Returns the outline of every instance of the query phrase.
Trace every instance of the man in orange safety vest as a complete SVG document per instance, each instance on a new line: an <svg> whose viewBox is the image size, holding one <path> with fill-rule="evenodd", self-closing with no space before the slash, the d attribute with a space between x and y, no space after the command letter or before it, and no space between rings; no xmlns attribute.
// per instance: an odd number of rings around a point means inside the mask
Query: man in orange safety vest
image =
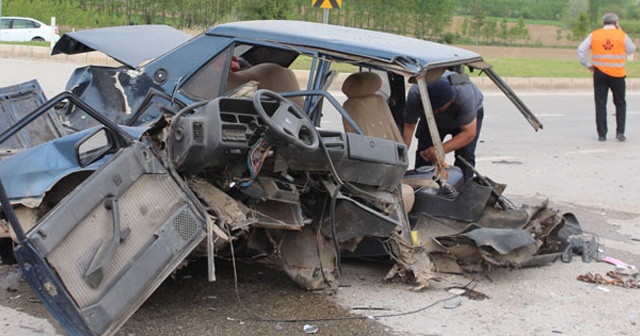
<svg viewBox="0 0 640 336"><path fill-rule="evenodd" d="M625 64L628 54L634 54L636 46L625 32L619 26L617 13L606 13L603 18L603 28L594 31L578 46L578 57L581 64L593 73L593 80L596 115L596 124L599 141L606 141L607 131L607 107L608 91L611 90L616 111L616 140L625 141L626 103L626 73ZM591 50L591 61L587 56Z"/></svg>

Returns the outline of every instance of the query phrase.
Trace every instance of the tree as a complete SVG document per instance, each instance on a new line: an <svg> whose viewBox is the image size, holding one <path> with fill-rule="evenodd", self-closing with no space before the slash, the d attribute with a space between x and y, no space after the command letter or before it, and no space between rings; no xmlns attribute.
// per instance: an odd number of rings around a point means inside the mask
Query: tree
<svg viewBox="0 0 640 336"><path fill-rule="evenodd" d="M596 27L600 25L600 6L601 0L589 0L589 17L590 29L594 29Z"/></svg>
<svg viewBox="0 0 640 336"><path fill-rule="evenodd" d="M455 9L455 0L431 0L429 3L428 9L425 14L426 14L426 19L429 24L429 32L431 37L436 37L440 36L445 29L450 26L453 16Z"/></svg>
<svg viewBox="0 0 640 336"><path fill-rule="evenodd" d="M524 19L525 18L521 17L518 20L517 25L509 29L509 35L513 38L517 40L524 40L525 42L531 39L531 37L525 23L524 24Z"/></svg>
<svg viewBox="0 0 640 336"><path fill-rule="evenodd" d="M461 26L460 33L462 36L466 36L468 35L469 27L469 19L465 17L463 21Z"/></svg>
<svg viewBox="0 0 640 336"><path fill-rule="evenodd" d="M263 0L259 1L251 0L242 0L238 2L238 17L242 20L257 20L280 19L288 19L293 8L293 4L292 0Z"/></svg>
<svg viewBox="0 0 640 336"><path fill-rule="evenodd" d="M475 39L476 45L479 44L480 39L481 35L481 30L485 22L486 16L486 11L483 5L482 6L482 1L476 0L472 10L471 29L474 35Z"/></svg>
<svg viewBox="0 0 640 336"><path fill-rule="evenodd" d="M572 35L572 40L576 41L584 39L587 35L590 30L589 25L589 18L585 12L580 12L579 16L573 21L571 29Z"/></svg>
<svg viewBox="0 0 640 336"><path fill-rule="evenodd" d="M510 38L508 24L506 19L503 19L500 23L499 25L498 38L502 41L506 43L508 43Z"/></svg>
<svg viewBox="0 0 640 336"><path fill-rule="evenodd" d="M483 39L488 42L491 43L495 42L496 37L498 32L498 23L495 19L490 19L485 21L485 23L482 30Z"/></svg>

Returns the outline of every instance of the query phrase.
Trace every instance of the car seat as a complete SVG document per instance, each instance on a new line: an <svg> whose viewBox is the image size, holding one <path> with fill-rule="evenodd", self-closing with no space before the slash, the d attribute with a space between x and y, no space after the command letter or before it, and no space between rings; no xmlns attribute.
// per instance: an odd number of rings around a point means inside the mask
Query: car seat
<svg viewBox="0 0 640 336"><path fill-rule="evenodd" d="M344 102L343 107L365 135L387 139L402 143L403 140L385 98L378 91L382 84L382 80L376 73L370 72L360 72L349 75L342 84L342 92L349 98ZM356 133L352 126L343 118L343 126L346 132Z"/></svg>
<svg viewBox="0 0 640 336"><path fill-rule="evenodd" d="M233 72L230 72L227 82L226 93L237 87L253 81L259 82L257 89L265 89L277 92L285 92L300 91L300 86L294 72L290 69L274 63L261 63L246 69ZM290 97L289 99L301 108L304 107L304 97Z"/></svg>
<svg viewBox="0 0 640 336"><path fill-rule="evenodd" d="M382 80L376 73L370 72L360 72L349 75L343 83L341 90L347 96L347 100L342 104L345 110L364 134L364 135L381 138L403 143L402 137L397 127L389 107L385 99L378 91L382 84ZM411 187L402 183L401 188L405 210L408 214L412 207L414 202L414 189ZM346 133L356 133L355 129L343 118L343 127Z"/></svg>

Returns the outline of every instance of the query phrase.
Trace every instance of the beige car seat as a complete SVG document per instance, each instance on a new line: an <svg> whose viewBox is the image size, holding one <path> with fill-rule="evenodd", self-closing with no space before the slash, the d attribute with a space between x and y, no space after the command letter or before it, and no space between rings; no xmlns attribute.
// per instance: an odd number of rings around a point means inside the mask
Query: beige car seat
<svg viewBox="0 0 640 336"><path fill-rule="evenodd" d="M342 84L342 92L347 96L347 100L342 104L345 110L364 134L369 136L387 139L402 143L403 140L386 100L378 91L383 83L380 76L372 72L360 72L349 75ZM414 191L412 187L404 184L401 187L405 211L408 213L412 207L415 199ZM343 118L343 125L345 132L356 133L354 128Z"/></svg>
<svg viewBox="0 0 640 336"><path fill-rule="evenodd" d="M226 93L237 87L253 81L259 82L257 89L265 89L277 92L281 92L300 91L300 86L294 72L290 69L286 68L274 63L262 63L243 70L229 73L227 82ZM297 104L300 108L304 107L304 97L291 97L290 100Z"/></svg>
<svg viewBox="0 0 640 336"><path fill-rule="evenodd" d="M349 98L344 102L343 106L350 116L365 135L387 139L399 142L403 142L402 137L397 127L391 112L385 99L378 91L382 84L382 80L376 73L370 72L361 72L352 74L345 79L342 86L342 92ZM356 133L355 131L343 117L343 124L346 132Z"/></svg>

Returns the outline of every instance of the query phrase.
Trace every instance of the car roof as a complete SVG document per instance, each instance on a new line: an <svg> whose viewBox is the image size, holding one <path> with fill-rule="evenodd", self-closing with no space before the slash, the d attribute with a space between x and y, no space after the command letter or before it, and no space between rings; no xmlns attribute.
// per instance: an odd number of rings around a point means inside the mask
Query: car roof
<svg viewBox="0 0 640 336"><path fill-rule="evenodd" d="M44 23L36 19L28 17L9 16L8 16L2 16L1 19L22 19L34 21L42 23Z"/></svg>
<svg viewBox="0 0 640 336"><path fill-rule="evenodd" d="M425 40L387 33L356 28L302 21L272 20L258 20L220 24L207 31L205 35L269 42L297 50L304 48L307 53L317 52L329 59L371 65L412 76L420 74L431 68L441 68L482 61L482 57L477 53L464 49ZM139 25L101 28L79 31L65 34L54 47L51 54L77 54L96 50L104 53L126 65L135 68L144 61L162 55L190 39L190 35L164 25Z"/></svg>
<svg viewBox="0 0 640 336"><path fill-rule="evenodd" d="M431 68L452 66L483 60L479 54L464 49L420 39L370 30L311 22L279 20L259 20L228 23L215 26L206 32L207 35L224 36L257 40L287 45L294 48L301 47L312 49L328 56L340 59L366 58L369 62L396 67L396 70L414 75L421 73Z"/></svg>

